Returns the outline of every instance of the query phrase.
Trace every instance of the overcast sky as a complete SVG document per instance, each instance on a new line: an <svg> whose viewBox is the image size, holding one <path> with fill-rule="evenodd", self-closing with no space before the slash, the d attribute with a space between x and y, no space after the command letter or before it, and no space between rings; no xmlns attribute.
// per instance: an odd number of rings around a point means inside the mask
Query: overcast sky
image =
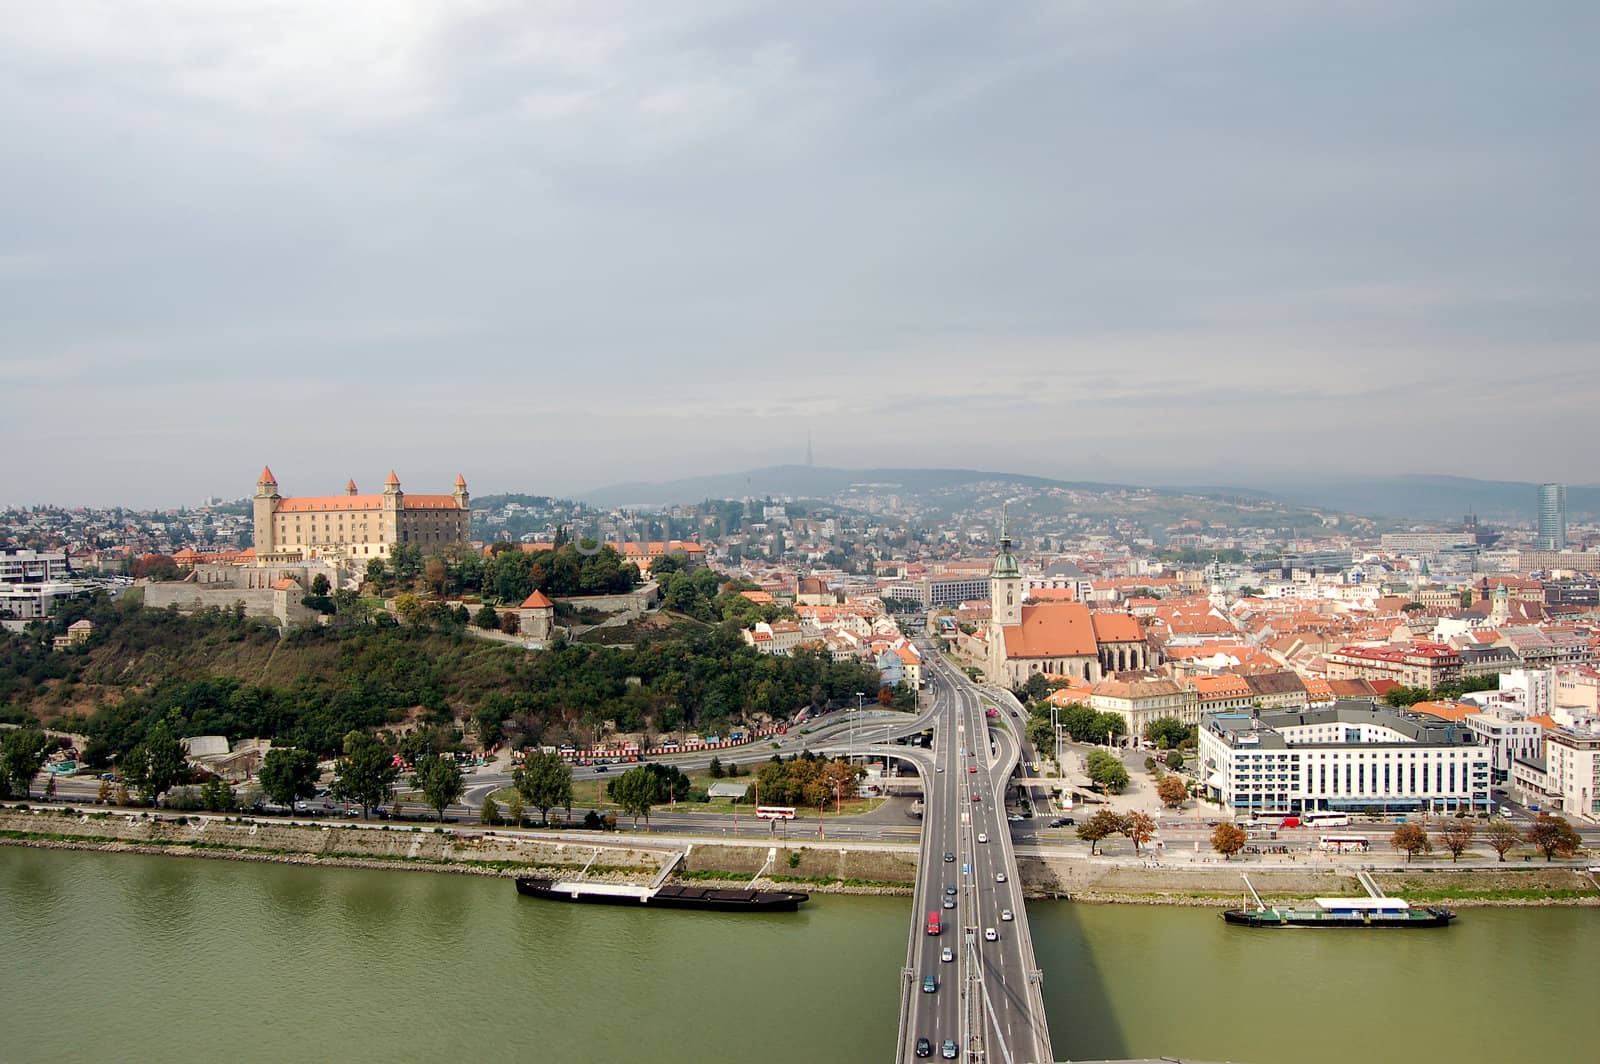
<svg viewBox="0 0 1600 1064"><path fill-rule="evenodd" d="M1600 481L1600 63L1600 3L1573 2L1253 2L759 3L116 0L0 3L0 502L170 504L246 494L267 462L289 495L337 491L349 476L375 491L391 465L409 490L444 491L459 470L475 491L573 492L598 485L802 461L809 428L819 465L956 465L1102 479L1241 483L1296 472L1439 472L1510 479Z"/></svg>

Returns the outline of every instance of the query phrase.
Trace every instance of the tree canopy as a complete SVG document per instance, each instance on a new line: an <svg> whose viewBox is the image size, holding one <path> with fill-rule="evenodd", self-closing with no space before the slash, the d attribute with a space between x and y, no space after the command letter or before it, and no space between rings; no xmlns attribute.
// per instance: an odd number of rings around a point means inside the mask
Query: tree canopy
<svg viewBox="0 0 1600 1064"><path fill-rule="evenodd" d="M274 746L267 754L258 775L258 781L265 796L275 804L292 807L295 800L306 799L315 795L319 776L318 761L315 754L307 750Z"/></svg>
<svg viewBox="0 0 1600 1064"><path fill-rule="evenodd" d="M400 767L394 763L394 756L383 742L374 736L358 731L353 731L346 735L344 742L344 756L337 763L332 793L339 799L359 803L363 818L369 817L371 809L383 803L388 797L391 786L400 775Z"/></svg>
<svg viewBox="0 0 1600 1064"><path fill-rule="evenodd" d="M573 798L571 769L556 753L536 750L529 753L522 767L513 773L513 783L519 795L529 806L540 810L542 821L548 826L549 810L555 808L570 808ZM520 820L520 804L517 815Z"/></svg>

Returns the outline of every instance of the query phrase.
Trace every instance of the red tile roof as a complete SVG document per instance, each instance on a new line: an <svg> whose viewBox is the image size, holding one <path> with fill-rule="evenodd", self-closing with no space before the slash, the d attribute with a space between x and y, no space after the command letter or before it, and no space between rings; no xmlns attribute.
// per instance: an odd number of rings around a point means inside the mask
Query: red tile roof
<svg viewBox="0 0 1600 1064"><path fill-rule="evenodd" d="M1013 658L1058 657L1095 657L1098 652L1090 612L1082 603L1048 603L1022 607L1022 624L1003 627L1006 655Z"/></svg>
<svg viewBox="0 0 1600 1064"><path fill-rule="evenodd" d="M1138 621L1132 614L1119 612L1094 612L1091 617L1094 636L1100 643L1139 642L1144 641L1144 633Z"/></svg>
<svg viewBox="0 0 1600 1064"><path fill-rule="evenodd" d="M527 609L553 608L553 602L541 591L535 590L523 602L520 608Z"/></svg>

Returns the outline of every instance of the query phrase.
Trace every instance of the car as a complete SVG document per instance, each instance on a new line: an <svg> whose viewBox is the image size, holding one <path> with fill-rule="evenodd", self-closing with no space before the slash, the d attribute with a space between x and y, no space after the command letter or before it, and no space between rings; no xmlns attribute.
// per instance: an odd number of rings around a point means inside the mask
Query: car
<svg viewBox="0 0 1600 1064"><path fill-rule="evenodd" d="M1020 814L1011 814L1006 818L1010 822L1023 822L1026 818Z"/></svg>
<svg viewBox="0 0 1600 1064"><path fill-rule="evenodd" d="M976 773L978 770L976 764L969 764L969 773Z"/></svg>
<svg viewBox="0 0 1600 1064"><path fill-rule="evenodd" d="M956 1042L952 1039L945 1039L941 1048L941 1058L949 1060L955 1060L958 1056L958 1048Z"/></svg>
<svg viewBox="0 0 1600 1064"><path fill-rule="evenodd" d="M1005 922L1010 922L1014 920L1014 915L1011 909L1003 909L1001 913L1001 920Z"/></svg>
<svg viewBox="0 0 1600 1064"><path fill-rule="evenodd" d="M942 949L941 956L941 962L947 963L955 960L955 954L953 948L947 946Z"/></svg>
<svg viewBox="0 0 1600 1064"><path fill-rule="evenodd" d="M971 799L974 803L981 802L981 796L979 792L975 790L971 795Z"/></svg>
<svg viewBox="0 0 1600 1064"><path fill-rule="evenodd" d="M607 765L603 764L599 764L595 766L595 773L604 773L608 771Z"/></svg>
<svg viewBox="0 0 1600 1064"><path fill-rule="evenodd" d="M946 896L943 901L943 907L947 909L952 909L956 907L956 901L954 897Z"/></svg>
<svg viewBox="0 0 1600 1064"><path fill-rule="evenodd" d="M946 863L954 862L956 858L954 852L946 851L943 858Z"/></svg>
<svg viewBox="0 0 1600 1064"><path fill-rule="evenodd" d="M987 927L984 931L984 937L986 941L993 942L998 940L998 931L993 927Z"/></svg>
<svg viewBox="0 0 1600 1064"><path fill-rule="evenodd" d="M943 773L945 770L943 766L936 766L936 772Z"/></svg>
<svg viewBox="0 0 1600 1064"><path fill-rule="evenodd" d="M977 837L977 843L984 844L988 842L988 837L986 833L979 833Z"/></svg>
<svg viewBox="0 0 1600 1064"><path fill-rule="evenodd" d="M1006 882L1006 874L1003 872L995 872L995 882L1000 883Z"/></svg>
<svg viewBox="0 0 1600 1064"><path fill-rule="evenodd" d="M926 1037L919 1037L916 1042L915 1049L915 1055L919 1058L927 1058L932 1056L933 1050L931 1041Z"/></svg>
<svg viewBox="0 0 1600 1064"><path fill-rule="evenodd" d="M922 992L927 993L933 993L937 991L938 985L938 981L934 975L929 975L924 978L922 985Z"/></svg>
<svg viewBox="0 0 1600 1064"><path fill-rule="evenodd" d="M946 886L944 893L952 896L957 894L957 887L952 884Z"/></svg>

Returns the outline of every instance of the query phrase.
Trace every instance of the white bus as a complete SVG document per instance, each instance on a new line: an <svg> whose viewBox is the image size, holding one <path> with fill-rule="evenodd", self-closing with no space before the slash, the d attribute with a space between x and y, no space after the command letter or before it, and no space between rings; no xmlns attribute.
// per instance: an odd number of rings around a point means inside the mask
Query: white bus
<svg viewBox="0 0 1600 1064"><path fill-rule="evenodd" d="M1362 836L1340 835L1324 835L1319 838L1319 847L1323 852L1332 853L1365 853L1370 851L1370 840Z"/></svg>
<svg viewBox="0 0 1600 1064"><path fill-rule="evenodd" d="M1300 814L1301 823L1308 827L1336 827L1349 826L1351 822L1348 813L1326 812L1311 812Z"/></svg>

